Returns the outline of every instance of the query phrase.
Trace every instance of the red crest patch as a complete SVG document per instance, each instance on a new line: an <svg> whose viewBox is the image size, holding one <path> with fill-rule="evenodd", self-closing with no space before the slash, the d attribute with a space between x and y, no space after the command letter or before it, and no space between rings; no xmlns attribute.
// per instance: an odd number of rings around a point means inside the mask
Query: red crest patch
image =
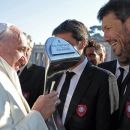
<svg viewBox="0 0 130 130"><path fill-rule="evenodd" d="M130 118L130 102L127 102L126 107L126 113L128 118Z"/></svg>
<svg viewBox="0 0 130 130"><path fill-rule="evenodd" d="M87 112L88 109L86 105L81 104L77 106L76 112L79 117L83 117Z"/></svg>

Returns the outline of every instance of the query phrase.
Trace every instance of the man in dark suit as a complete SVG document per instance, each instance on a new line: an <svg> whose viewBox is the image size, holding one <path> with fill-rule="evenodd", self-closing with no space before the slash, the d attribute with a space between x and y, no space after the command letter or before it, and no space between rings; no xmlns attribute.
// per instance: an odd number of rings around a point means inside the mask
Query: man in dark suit
<svg viewBox="0 0 130 130"><path fill-rule="evenodd" d="M100 67L104 69L106 69L110 71L116 76L118 83L119 96L120 102L124 96L124 94L126 90L126 88L129 83L130 78L129 65L124 63L122 66L122 62L118 62L120 61L120 57L119 59L103 63L98 65ZM115 122L113 124L113 130L117 130L119 126L118 127L119 123L118 121L119 117L119 110L118 110L114 112L112 117L114 121L111 122ZM121 74L120 69L121 67L123 70L123 74ZM122 78L119 77L122 75ZM120 104L121 106L121 101ZM116 121L116 125L115 123Z"/></svg>
<svg viewBox="0 0 130 130"><path fill-rule="evenodd" d="M111 107L110 103L111 104L109 92L109 83L108 79L112 84L111 80L113 80L113 84L115 81L115 77L110 73L95 66L89 63L87 59L83 54L84 47L85 47L88 41L88 33L87 29L84 24L76 20L67 20L62 23L53 31L53 35L57 37L59 37L67 41L75 47L78 51L81 56L80 61L74 66L68 70L63 74L54 76L54 77L49 80L49 82L55 81L55 83L54 88L59 92L59 96L61 101L61 103L58 107L59 113L61 115L62 121L66 128L66 130L108 130L110 129ZM73 77L71 77L68 81L69 74L67 73L73 73ZM111 75L112 79L109 78ZM68 88L68 90L65 89ZM67 83L70 82L69 84Z"/></svg>
<svg viewBox="0 0 130 130"><path fill-rule="evenodd" d="M32 107L35 101L39 96L43 94L44 86L44 79L45 71L44 67L39 66L34 64L30 64L32 63L28 62L33 48L34 43L32 42L31 37L32 36L25 34L27 33L24 33L28 40L28 43L29 49L26 54L26 58L24 59L20 59L20 61L18 62L16 67L18 71L19 80L20 80L21 87L23 94L27 101L30 107Z"/></svg>
<svg viewBox="0 0 130 130"><path fill-rule="evenodd" d="M129 76L130 76L129 72L130 74L129 69L129 65L127 59L123 57L123 58L122 62L121 59L122 57L120 57L115 60L103 63L98 65L100 67L104 69L106 69L110 71L116 76L117 80L119 83L118 84L119 90L121 90L120 86L121 87L123 88L123 85L125 87L129 81ZM119 78L121 74L121 73L120 69L124 69L123 70L122 78ZM121 84L119 84L120 83L121 81Z"/></svg>
<svg viewBox="0 0 130 130"><path fill-rule="evenodd" d="M123 1L121 0L112 0L107 3L99 10L98 14L98 18L101 22L102 20L102 28L104 33L104 37L106 41L110 44L114 52L118 58L118 60L113 61L100 65L100 67L110 70L113 74L115 74L117 78L120 96L119 112L119 116L118 129L121 130L129 130L130 128L130 76L129 72L130 56L130 23L130 1L128 0Z"/></svg>
<svg viewBox="0 0 130 130"><path fill-rule="evenodd" d="M92 64L97 65L104 62L106 57L106 53L105 48L102 44L98 43L94 40L90 40L89 39L88 44L84 49L84 55L88 57L87 58Z"/></svg>
<svg viewBox="0 0 130 130"><path fill-rule="evenodd" d="M19 76L19 78L23 94L30 106L31 108L37 98L40 97L38 96L43 94L44 86L44 79L45 71L44 67L39 66L34 64L29 65L28 63L24 68Z"/></svg>

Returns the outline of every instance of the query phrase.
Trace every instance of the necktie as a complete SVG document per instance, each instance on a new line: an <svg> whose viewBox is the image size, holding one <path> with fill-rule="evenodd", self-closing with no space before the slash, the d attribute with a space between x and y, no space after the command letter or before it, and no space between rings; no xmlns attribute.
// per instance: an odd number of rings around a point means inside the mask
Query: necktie
<svg viewBox="0 0 130 130"><path fill-rule="evenodd" d="M58 110L61 117L62 117L62 116L64 105L66 98L69 88L71 79L74 75L76 73L72 72L66 72L66 77L61 90L59 98L60 98L61 102L58 107Z"/></svg>
<svg viewBox="0 0 130 130"><path fill-rule="evenodd" d="M117 80L119 90L119 94L123 93L121 92L122 90L122 84L124 72L124 69L120 67L119 66L120 74Z"/></svg>

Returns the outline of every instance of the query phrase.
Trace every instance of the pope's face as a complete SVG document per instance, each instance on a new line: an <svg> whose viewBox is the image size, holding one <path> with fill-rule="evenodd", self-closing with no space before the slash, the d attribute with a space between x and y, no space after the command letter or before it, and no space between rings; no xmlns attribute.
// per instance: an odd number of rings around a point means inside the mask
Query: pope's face
<svg viewBox="0 0 130 130"><path fill-rule="evenodd" d="M17 69L21 63L25 63L26 61L26 53L27 53L29 48L28 46L26 37L21 33L18 31L17 31L19 35L15 35L15 34L10 36L5 42L6 43L1 44L2 52L3 50L2 54L3 54L2 56L8 63L11 67L17 70ZM15 33L17 34L16 31ZM14 27L13 29L15 29Z"/></svg>

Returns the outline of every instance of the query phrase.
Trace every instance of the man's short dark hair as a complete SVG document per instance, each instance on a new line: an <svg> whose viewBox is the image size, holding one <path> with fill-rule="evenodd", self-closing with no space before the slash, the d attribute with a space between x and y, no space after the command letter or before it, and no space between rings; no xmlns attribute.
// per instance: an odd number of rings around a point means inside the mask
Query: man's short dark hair
<svg viewBox="0 0 130 130"><path fill-rule="evenodd" d="M105 50L102 49L104 49L102 44L98 43L94 40L88 40L88 45L86 45L86 47L84 49L84 54L86 54L86 50L89 48L94 48L96 52L98 55L102 53L104 51L105 54Z"/></svg>
<svg viewBox="0 0 130 130"><path fill-rule="evenodd" d="M72 33L72 37L78 41L80 41L84 39L88 39L89 36L88 31L85 25L82 23L76 20L71 20L69 19L67 20L62 23L57 27L54 29L52 35L58 35L56 34L71 32Z"/></svg>
<svg viewBox="0 0 130 130"><path fill-rule="evenodd" d="M84 49L84 54L86 54L87 47L88 48L94 48L96 51L96 46L97 44L95 40L88 40L88 43Z"/></svg>
<svg viewBox="0 0 130 130"><path fill-rule="evenodd" d="M118 19L122 21L123 24L129 16L130 18L130 0L111 0L108 2L99 10L97 18L98 18L100 22L103 18L103 17L107 15L108 13L113 12Z"/></svg>

